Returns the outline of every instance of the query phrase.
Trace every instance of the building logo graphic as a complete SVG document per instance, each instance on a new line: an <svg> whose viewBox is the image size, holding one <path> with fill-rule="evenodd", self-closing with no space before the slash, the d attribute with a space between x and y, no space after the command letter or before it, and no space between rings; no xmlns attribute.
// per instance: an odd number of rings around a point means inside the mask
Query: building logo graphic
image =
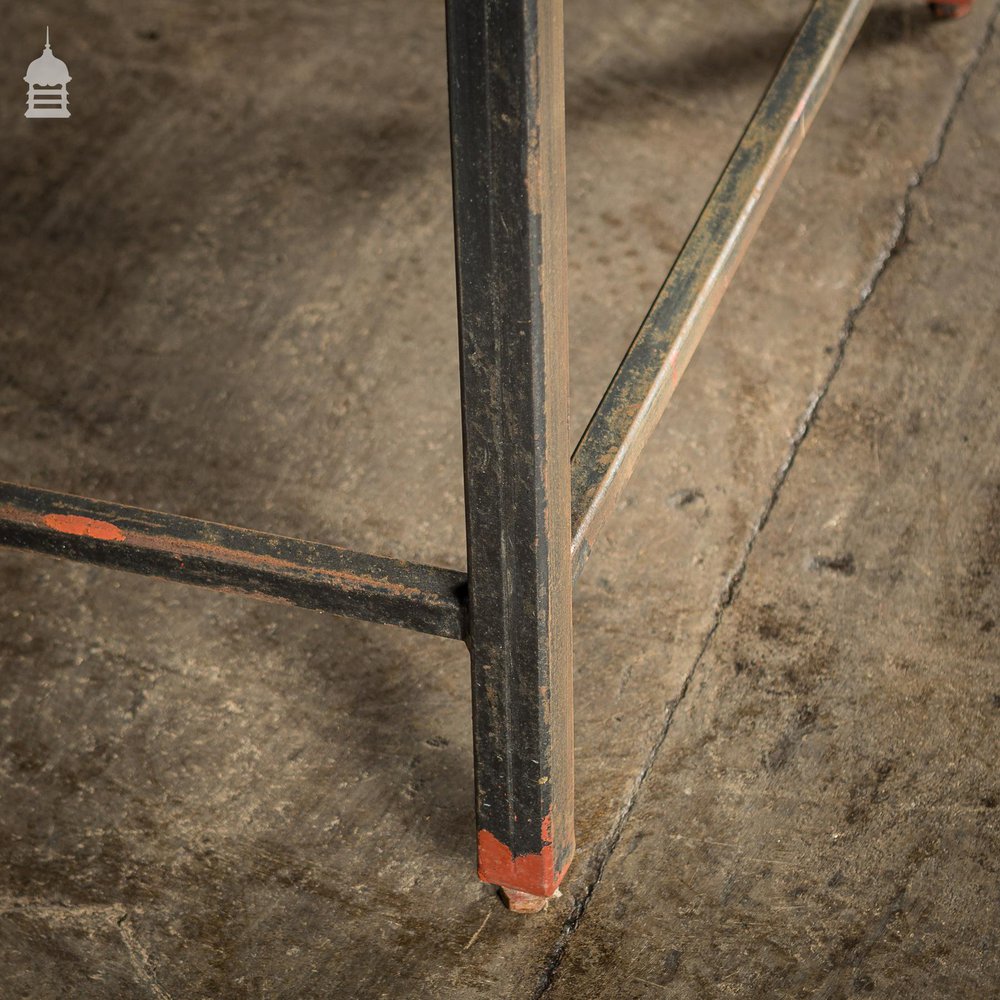
<svg viewBox="0 0 1000 1000"><path fill-rule="evenodd" d="M68 84L71 79L66 64L53 55L49 41L49 31L47 26L46 31L46 42L42 55L31 63L24 78L28 85L28 93L26 118L70 118L68 107Z"/></svg>

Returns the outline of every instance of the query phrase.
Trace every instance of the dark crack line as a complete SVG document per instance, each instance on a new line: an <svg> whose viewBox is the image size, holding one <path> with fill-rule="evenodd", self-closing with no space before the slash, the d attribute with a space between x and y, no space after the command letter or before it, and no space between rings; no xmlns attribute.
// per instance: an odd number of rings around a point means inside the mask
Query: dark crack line
<svg viewBox="0 0 1000 1000"><path fill-rule="evenodd" d="M817 412L841 368L858 321L892 262L904 250L913 213L913 195L940 160L948 137L970 82L993 39L1000 11L1000 0L989 16L984 33L956 86L951 104L935 137L931 152L909 181L898 209L896 223L884 248L875 261L871 275L857 302L848 312L840 334L832 363L818 390L814 393L800 419L784 460L776 475L772 489L749 535L738 563L724 585L710 626L677 696L667 707L661 729L602 848L598 849L591 864L591 877L583 892L577 899L544 966L539 984L530 1000L540 1000L552 988L571 939L583 918L619 843L624 829L636 806L641 790L668 736L677 708L683 701L725 615L734 600L745 575L750 556L774 509L801 447L816 420Z"/></svg>

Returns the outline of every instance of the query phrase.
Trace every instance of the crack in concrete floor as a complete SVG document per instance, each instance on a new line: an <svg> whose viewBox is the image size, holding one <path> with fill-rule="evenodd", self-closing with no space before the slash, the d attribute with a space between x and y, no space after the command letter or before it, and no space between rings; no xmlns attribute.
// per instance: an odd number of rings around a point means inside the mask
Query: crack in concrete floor
<svg viewBox="0 0 1000 1000"><path fill-rule="evenodd" d="M675 699L668 705L661 731L633 785L631 793L593 863L593 873L585 891L576 902L545 965L539 985L532 994L532 1000L541 1000L550 990L558 974L562 960L577 928L585 917L590 902L600 886L606 866L617 848L646 781L668 736L677 707L685 700L694 678L727 611L736 598L752 552L774 509L800 449L814 423L820 407L841 368L858 320L875 294L880 282L905 244L913 207L913 193L920 188L941 157L949 134L970 82L994 38L1000 11L1000 4L996 2L973 57L957 82L952 100L928 156L910 181L899 204L897 225L884 249L875 262L871 276L857 303L847 315L831 365L819 389L810 400L775 478L774 486L750 533L738 564L724 585L711 625Z"/></svg>

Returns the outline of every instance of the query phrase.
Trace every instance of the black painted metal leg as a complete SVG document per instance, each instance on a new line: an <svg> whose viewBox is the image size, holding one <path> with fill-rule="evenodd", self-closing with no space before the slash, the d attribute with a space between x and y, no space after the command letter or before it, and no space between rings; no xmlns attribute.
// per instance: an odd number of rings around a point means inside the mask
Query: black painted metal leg
<svg viewBox="0 0 1000 1000"><path fill-rule="evenodd" d="M504 888L513 908L525 908L554 894L573 856L572 663L564 116L561 0L448 0L448 47L459 308L477 807L479 877Z"/></svg>

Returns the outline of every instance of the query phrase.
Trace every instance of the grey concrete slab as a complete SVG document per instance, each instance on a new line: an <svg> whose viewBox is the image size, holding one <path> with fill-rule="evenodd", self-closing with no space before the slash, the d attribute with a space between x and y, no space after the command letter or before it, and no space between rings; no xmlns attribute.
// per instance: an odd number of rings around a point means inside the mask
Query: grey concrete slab
<svg viewBox="0 0 1000 1000"><path fill-rule="evenodd" d="M52 906L19 900L6 901L0 916L0 988L5 997L71 996L80 1000L104 1000L110 996L124 1000L162 1000L162 992L144 967L142 947L131 938L129 930L120 923L125 915L123 910L113 907L72 907Z"/></svg>
<svg viewBox="0 0 1000 1000"><path fill-rule="evenodd" d="M473 878L468 682L465 651L457 644L11 553L0 557L0 895L16 907L114 908L119 935L107 937L107 968L116 969L124 941L136 984L171 997L530 996L611 846L617 822L716 619L811 399L831 373L844 320L894 239L907 180L929 154L993 12L984 2L961 24L931 27L917 2L879 6L834 90L578 590L576 616L579 854L562 899L537 919L513 918ZM430 4L113 3L50 4L54 48L73 73L70 121L26 122L16 102L3 111L8 140L0 153L0 344L0 477L450 565L464 562L442 11ZM799 0L744 5L636 0L623 7L582 0L567 9L573 424L580 431L807 5ZM34 8L4 4L3 65L34 59L44 25ZM18 916L11 953L31 946ZM71 951L76 929L53 925Z"/></svg>
<svg viewBox="0 0 1000 1000"><path fill-rule="evenodd" d="M1000 601L1000 340L1000 237L993 217L1000 198L1000 51L994 41L960 106L942 158L912 194L904 241L889 262L848 343L843 366L824 398L747 565L745 580L698 667L599 887L570 941L548 997L563 998L918 996L924 998L986 997L1000 994L1000 902L998 898L1000 678L997 608Z"/></svg>

